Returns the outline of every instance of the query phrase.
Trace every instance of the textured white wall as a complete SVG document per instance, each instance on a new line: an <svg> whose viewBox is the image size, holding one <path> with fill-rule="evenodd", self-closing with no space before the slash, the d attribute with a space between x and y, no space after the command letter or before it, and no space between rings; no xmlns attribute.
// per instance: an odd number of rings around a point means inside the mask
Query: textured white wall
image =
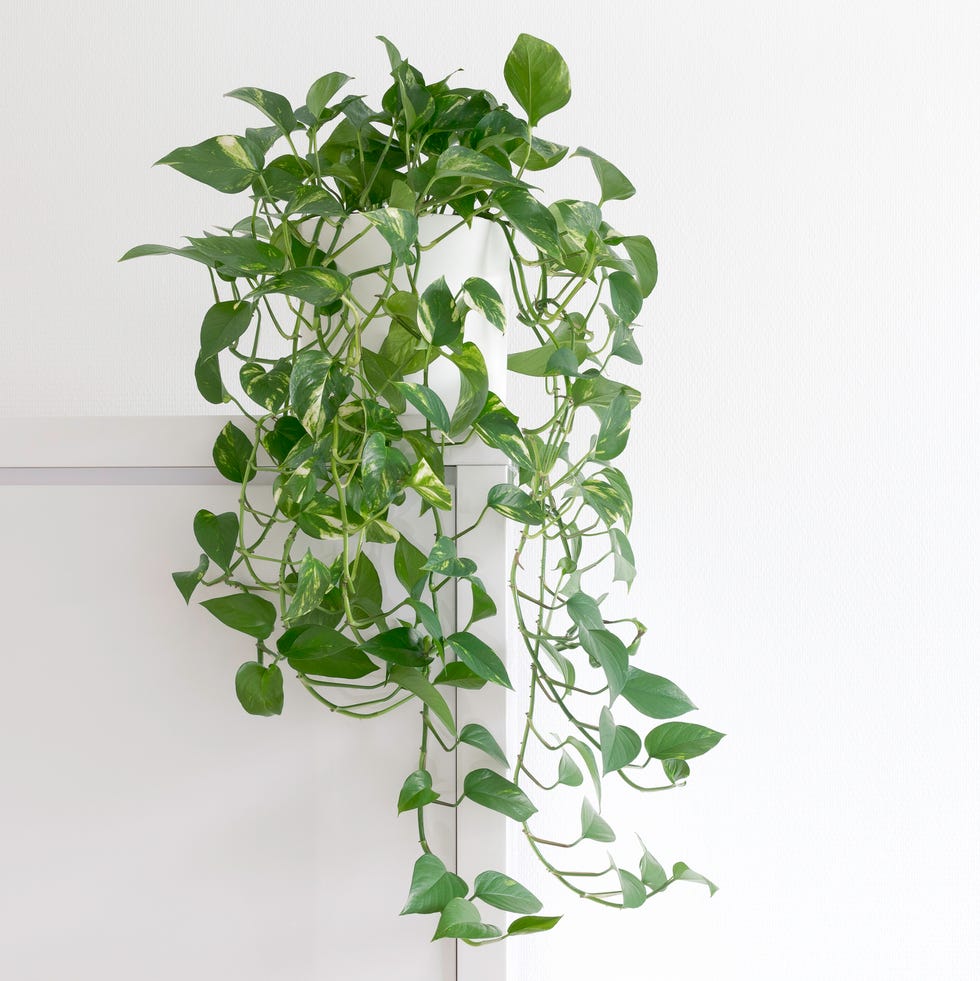
<svg viewBox="0 0 980 981"><path fill-rule="evenodd" d="M250 110L219 95L240 84L257 84L301 98L309 79L334 68L358 75L357 91L379 92L386 65L373 34L387 33L432 76L465 64L472 83L499 87L502 59L520 29L552 39L570 61L575 98L547 127L554 139L587 143L618 163L638 185L636 199L612 206L617 224L650 233L659 250L663 278L645 317L646 366L630 375L647 392L626 464L639 492L635 536L641 572L632 597L651 628L646 647L661 671L687 687L729 739L697 767L694 785L633 812L652 848L713 875L724 888L711 902L690 886L633 915L573 912L574 928L512 947L516 977L715 979L970 978L977 976L977 691L978 413L978 60L979 8L969 3L534 3L499 0L491 5L208 2L65 4L45 0L9 0L0 63L4 100L1 414L14 415L199 413L191 372L206 283L176 259L113 264L136 241L168 241L237 216L234 204L150 162L174 146L245 126ZM589 167L578 161L560 193L589 193Z"/></svg>

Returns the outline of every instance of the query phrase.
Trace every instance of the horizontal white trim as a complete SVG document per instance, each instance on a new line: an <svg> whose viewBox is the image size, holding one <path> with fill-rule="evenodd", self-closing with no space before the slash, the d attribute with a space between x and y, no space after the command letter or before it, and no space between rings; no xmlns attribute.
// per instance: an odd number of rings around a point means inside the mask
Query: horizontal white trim
<svg viewBox="0 0 980 981"><path fill-rule="evenodd" d="M216 434L227 421L233 421L247 432L250 425L249 420L239 416L208 415L194 416L12 418L0 420L0 469L21 468L213 468L211 452ZM466 445L447 448L446 463L453 466L490 465L505 462L503 455L473 437ZM406 428L421 427L425 424L421 416L407 414L403 418Z"/></svg>

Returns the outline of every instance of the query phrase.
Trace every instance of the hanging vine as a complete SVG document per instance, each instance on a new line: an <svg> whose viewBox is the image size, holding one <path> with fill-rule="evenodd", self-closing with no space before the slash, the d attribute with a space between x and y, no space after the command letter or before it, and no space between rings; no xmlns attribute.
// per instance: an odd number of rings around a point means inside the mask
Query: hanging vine
<svg viewBox="0 0 980 981"><path fill-rule="evenodd" d="M569 102L568 67L553 46L522 33L505 62L504 79L523 116L486 91L427 82L385 38L393 82L376 110L356 95L338 95L351 78L336 71L317 80L298 109L280 95L252 87L228 93L258 109L271 125L177 149L159 161L226 194L250 192L251 212L232 228L189 238L185 247L139 246L122 258L173 253L201 264L210 277L214 302L203 318L195 377L201 395L211 404L233 403L249 427L228 423L216 438L213 457L220 474L240 487L237 511L196 513L192 529L202 552L198 566L173 577L186 602L199 586L222 591L201 604L222 623L255 639L255 656L238 669L234 683L240 703L252 715L278 715L284 703L284 667L321 705L342 716L370 720L415 703L422 719L417 764L397 795L397 810L416 814L420 849L403 913L438 914L435 935L484 944L557 924L526 887L491 869L466 884L433 850L426 835L427 808L480 805L519 821L529 845L554 878L582 899L617 908L636 908L680 879L712 884L680 862L668 873L645 847L635 872L610 862L567 869L555 856L616 837L600 811L602 780L611 774L640 793L683 786L692 760L714 747L723 735L705 726L674 720L696 708L680 687L636 664L644 627L637 618L608 619L599 596L611 582L630 587L636 570L628 536L634 503L626 476L612 464L626 448L639 391L614 379L617 362L642 363L633 327L657 279L657 259L648 237L617 232L603 217L603 204L632 197L634 186L614 165L582 147L598 181L599 201L542 201L529 179L569 157L568 149L537 135L539 121ZM454 505L445 470L448 447L479 439L511 461L517 479L491 489L485 505L518 527L508 587L528 667L527 719L512 759L481 723L459 725L446 694L454 687L512 686L504 660L471 629L497 611L466 548L470 528L455 531L445 517ZM507 243L509 299L476 274L454 284L426 273L432 249L489 221ZM476 318L524 340L508 358L508 371L540 380L546 404L540 418L522 419L490 389L487 365L466 324ZM585 768L593 789L582 801L580 835L564 842L545 836L537 806L551 790L583 786ZM432 751L451 753L462 742L485 753L488 765L467 773L459 800L444 799L429 770ZM450 629L439 599L462 588L472 601L464 629ZM437 362L454 366L459 394L451 412L429 372ZM350 266L361 239L375 240L375 261L363 269ZM478 903L518 915L505 929L486 921ZM644 737L622 721L629 715L656 721ZM391 520L399 507L413 514L410 536ZM663 769L660 781L645 776L654 761ZM435 233L429 215L446 216Z"/></svg>

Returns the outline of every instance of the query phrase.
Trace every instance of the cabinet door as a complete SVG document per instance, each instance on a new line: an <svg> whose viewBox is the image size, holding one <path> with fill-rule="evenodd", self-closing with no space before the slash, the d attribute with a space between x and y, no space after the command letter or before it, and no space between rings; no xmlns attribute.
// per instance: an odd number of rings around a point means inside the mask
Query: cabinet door
<svg viewBox="0 0 980 981"><path fill-rule="evenodd" d="M28 981L138 981L363 978L439 981L455 978L455 944L429 944L434 918L400 915L419 848L414 813L396 815L396 797L403 779L418 766L419 714L411 703L378 720L358 721L331 714L287 675L286 706L281 718L246 716L234 697L234 670L254 653L250 638L226 629L194 601L186 609L169 577L170 570L193 567L198 555L190 524L198 507L222 512L234 506L234 488L153 482L146 485L0 486L5 522L2 601L6 652L5 704L0 724L0 977ZM454 811L432 807L430 841L445 857L455 854ZM455 791L455 767L449 757L435 764L447 797Z"/></svg>

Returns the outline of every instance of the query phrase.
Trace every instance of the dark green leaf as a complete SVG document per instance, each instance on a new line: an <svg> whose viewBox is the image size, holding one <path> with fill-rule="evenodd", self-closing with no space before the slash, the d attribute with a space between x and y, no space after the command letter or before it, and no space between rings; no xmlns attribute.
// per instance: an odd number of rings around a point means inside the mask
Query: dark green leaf
<svg viewBox="0 0 980 981"><path fill-rule="evenodd" d="M518 786L490 769L480 768L470 772L465 776L463 792L467 798L478 804L521 822L526 821L538 810Z"/></svg>
<svg viewBox="0 0 980 981"><path fill-rule="evenodd" d="M425 289L418 301L418 321L424 337L434 346L451 345L459 338L463 324L451 292L443 276L439 277Z"/></svg>
<svg viewBox="0 0 980 981"><path fill-rule="evenodd" d="M292 195L283 210L285 215L298 215L333 218L342 216L344 212L343 207L338 201L334 194L323 188L306 185L300 185Z"/></svg>
<svg viewBox="0 0 980 981"><path fill-rule="evenodd" d="M251 277L262 274L276 273L282 271L286 258L280 250L269 244L249 236L227 235L208 235L200 238L188 238L198 252L202 255L223 275L234 277Z"/></svg>
<svg viewBox="0 0 980 981"><path fill-rule="evenodd" d="M451 421L450 434L454 437L461 436L480 414L486 405L489 388L488 374L484 358L478 347L473 342L465 342L459 351L452 353L448 356L460 371L460 383L459 400Z"/></svg>
<svg viewBox="0 0 980 981"><path fill-rule="evenodd" d="M513 690L506 668L496 653L486 644L473 634L463 631L449 636L446 641L454 650L458 659L468 666L474 673L487 680Z"/></svg>
<svg viewBox="0 0 980 981"><path fill-rule="evenodd" d="M295 619L312 611L319 605L325 594L335 583L335 578L330 569L307 549L299 568L296 590L285 616L289 620Z"/></svg>
<svg viewBox="0 0 980 981"><path fill-rule="evenodd" d="M682 722L669 722L657 726L647 734L644 745L650 756L660 760L676 759L686 760L698 757L709 751L724 738L724 734L703 726Z"/></svg>
<svg viewBox="0 0 980 981"><path fill-rule="evenodd" d="M263 444L270 455L277 463L282 464L299 440L306 437L306 432L299 420L291 416L284 416L277 420L272 430L263 437Z"/></svg>
<svg viewBox="0 0 980 981"><path fill-rule="evenodd" d="M448 432L450 425L450 419L448 411L440 396L429 387L419 383L411 382L396 382L397 387L409 402L416 408L438 429L444 432Z"/></svg>
<svg viewBox="0 0 980 981"><path fill-rule="evenodd" d="M226 93L226 97L234 98L254 106L270 119L283 134L287 135L299 126L289 102L284 96L263 89L251 87L242 87Z"/></svg>
<svg viewBox="0 0 980 981"><path fill-rule="evenodd" d="M529 125L534 126L544 117L563 107L570 100L571 88L568 67L561 55L551 44L523 32L516 41L505 62L504 75L507 87L527 114Z"/></svg>
<svg viewBox="0 0 980 981"><path fill-rule="evenodd" d="M338 91L352 78L340 72L331 72L318 79L310 86L306 98L306 106L313 118L319 118L329 102Z"/></svg>
<svg viewBox="0 0 980 981"><path fill-rule="evenodd" d="M225 193L238 193L248 188L261 171L264 162L260 150L252 141L240 136L225 135L208 139L194 146L179 147L158 161L157 165L167 165L192 178Z"/></svg>
<svg viewBox="0 0 980 981"><path fill-rule="evenodd" d="M439 178L456 177L462 179L464 183L495 185L527 186L513 176L510 171L494 161L490 157L463 146L455 145L443 151L436 161L435 176Z"/></svg>
<svg viewBox="0 0 980 981"><path fill-rule="evenodd" d="M267 372L257 362L245 362L240 369L240 380L244 391L254 402L272 412L277 411L283 404L288 394L291 363L290 359L280 359Z"/></svg>
<svg viewBox="0 0 980 981"><path fill-rule="evenodd" d="M383 632L361 643L360 647L365 652L390 663L407 667L424 667L430 659L423 652L418 634L411 628L400 626Z"/></svg>
<svg viewBox="0 0 980 981"><path fill-rule="evenodd" d="M200 339L201 348L200 361L207 361L215 356L222 350L231 346L243 335L250 325L254 310L253 304L243 301L222 301L213 305L205 315L201 326Z"/></svg>
<svg viewBox="0 0 980 981"><path fill-rule="evenodd" d="M540 526L545 520L544 512L540 504L534 501L526 492L511 484L504 483L493 486L488 492L487 503L489 507L501 514L526 525Z"/></svg>
<svg viewBox="0 0 980 981"><path fill-rule="evenodd" d="M203 579L209 567L209 560L207 555L202 554L196 568L188 571L180 571L172 573L173 580L187 604L196 587Z"/></svg>
<svg viewBox="0 0 980 981"><path fill-rule="evenodd" d="M502 299L494 287L484 279L477 277L471 277L465 281L462 288L463 294L470 306L481 313L490 324L502 332L506 331L506 314Z"/></svg>
<svg viewBox="0 0 980 981"><path fill-rule="evenodd" d="M426 578L424 567L426 560L425 555L412 544L406 537L402 536L395 545L394 556L394 570L398 580L408 593L417 599L420 595Z"/></svg>
<svg viewBox="0 0 980 981"><path fill-rule="evenodd" d="M457 557L456 542L445 536L440 536L436 541L424 565L422 570L434 572L447 577L463 577L471 575L477 571L477 564L470 559Z"/></svg>
<svg viewBox="0 0 980 981"><path fill-rule="evenodd" d="M538 250L551 257L560 258L562 254L557 225L551 212L528 192L521 189L502 189L494 195L493 200L515 228L523 234Z"/></svg>
<svg viewBox="0 0 980 981"><path fill-rule="evenodd" d="M201 605L225 625L259 639L265 639L273 632L276 619L276 610L273 604L263 598L253 594L237 593L202 601Z"/></svg>
<svg viewBox="0 0 980 981"><path fill-rule="evenodd" d="M635 667L630 667L626 683L622 691L623 696L635 708L648 717L656 719L670 719L690 711L696 708L687 695L668 679L647 672Z"/></svg>
<svg viewBox="0 0 980 981"><path fill-rule="evenodd" d="M447 870L443 862L433 855L425 853L415 863L409 894L401 915L413 913L426 914L442 911L452 899L464 897L468 891L466 883L460 878Z"/></svg>
<svg viewBox="0 0 980 981"><path fill-rule="evenodd" d="M202 550L218 565L225 570L229 569L234 553L239 530L238 516L233 511L216 515L202 508L195 516L193 524L194 535Z"/></svg>
<svg viewBox="0 0 980 981"><path fill-rule="evenodd" d="M221 377L219 360L216 354L213 358L204 358L198 357L194 370L196 385L201 395L211 404L221 404L229 401L230 397L224 387Z"/></svg>
<svg viewBox="0 0 980 981"><path fill-rule="evenodd" d="M609 200L623 200L632 197L635 192L635 187L618 168L594 152L583 147L579 147L573 155L587 157L590 161L601 190L600 205Z"/></svg>
<svg viewBox="0 0 980 981"><path fill-rule="evenodd" d="M456 734L455 720L449 707L442 695L418 669L398 666L391 667L389 674L389 680L420 698L443 723L452 734Z"/></svg>
<svg viewBox="0 0 980 981"><path fill-rule="evenodd" d="M468 690L480 690L487 684L486 680L475 674L471 669L461 662L453 661L446 664L434 679L434 683Z"/></svg>
<svg viewBox="0 0 980 981"><path fill-rule="evenodd" d="M287 270L266 280L258 289L254 291L254 295L264 295L270 293L277 293L298 298L302 301L317 306L324 306L340 298L350 287L350 278L335 270L311 266ZM324 353L315 351L303 353Z"/></svg>
<svg viewBox="0 0 980 981"><path fill-rule="evenodd" d="M421 769L414 772L407 777L398 796L397 809L399 814L409 810L416 810L439 799L439 794L432 790L432 777L428 771Z"/></svg>
<svg viewBox="0 0 980 981"><path fill-rule="evenodd" d="M397 448L388 446L385 436L379 432L372 432L365 441L361 462L361 471L363 495L362 509L365 515L378 513L387 508L410 473L410 466L405 456Z"/></svg>
<svg viewBox="0 0 980 981"><path fill-rule="evenodd" d="M263 666L253 661L242 664L236 673L235 684L237 697L242 706L249 714L261 716L271 716L281 714L284 699L283 692L283 677L278 665Z"/></svg>
<svg viewBox="0 0 980 981"><path fill-rule="evenodd" d="M232 423L228 422L220 432L214 444L212 455L215 466L222 476L236 484L241 484L251 480L255 474L253 458L253 445L247 435Z"/></svg>
<svg viewBox="0 0 980 981"><path fill-rule="evenodd" d="M459 739L461 743L467 744L481 750L499 762L504 766L508 765L507 757L490 732L482 725L471 723L464 726L460 732Z"/></svg>
<svg viewBox="0 0 980 981"><path fill-rule="evenodd" d="M474 896L489 905L508 912L524 914L537 913L542 907L541 902L527 889L513 879L500 872L489 870L478 875L474 883Z"/></svg>
<svg viewBox="0 0 980 981"><path fill-rule="evenodd" d="M467 626L496 615L497 609L495 603L485 590L475 583L471 583L472 602L470 618Z"/></svg>

